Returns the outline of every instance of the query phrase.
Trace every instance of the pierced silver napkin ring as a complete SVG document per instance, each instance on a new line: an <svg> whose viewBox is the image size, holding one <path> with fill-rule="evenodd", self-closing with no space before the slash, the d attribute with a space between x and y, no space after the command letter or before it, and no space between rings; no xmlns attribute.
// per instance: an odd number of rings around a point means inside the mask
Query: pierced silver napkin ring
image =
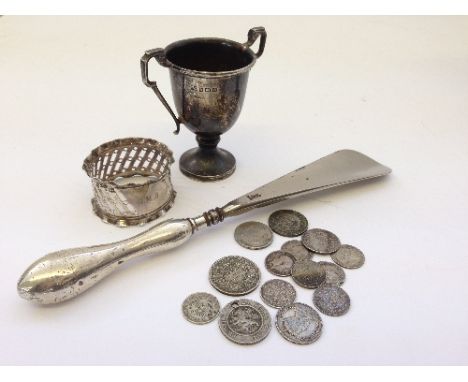
<svg viewBox="0 0 468 382"><path fill-rule="evenodd" d="M174 161L173 155L167 146L153 139L139 138L126 138L107 142L94 149L83 162L83 169L91 179L94 195L92 202L94 212L105 222L121 226L142 225L163 215L173 204L176 195L170 179L170 166Z"/></svg>

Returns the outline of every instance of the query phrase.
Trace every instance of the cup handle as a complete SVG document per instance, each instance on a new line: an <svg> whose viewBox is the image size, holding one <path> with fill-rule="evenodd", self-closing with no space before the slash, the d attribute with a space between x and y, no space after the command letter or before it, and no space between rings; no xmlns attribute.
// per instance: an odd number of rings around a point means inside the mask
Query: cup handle
<svg viewBox="0 0 468 382"><path fill-rule="evenodd" d="M260 36L260 40L259 47L258 51L255 54L256 58L260 58L263 53L266 41L267 34L265 28L263 27L254 27L249 30L248 35L248 41L242 45L248 48L253 45L259 36Z"/></svg>
<svg viewBox="0 0 468 382"><path fill-rule="evenodd" d="M164 49L160 48L155 49L147 50L141 58L140 63L142 79L144 84L152 89L172 117L176 125L176 129L173 134L178 134L180 130L180 126L181 122L174 113L166 100L158 88L156 81L150 81L148 77L148 63L151 58L155 58L160 65L164 67L168 67L167 62L165 56Z"/></svg>

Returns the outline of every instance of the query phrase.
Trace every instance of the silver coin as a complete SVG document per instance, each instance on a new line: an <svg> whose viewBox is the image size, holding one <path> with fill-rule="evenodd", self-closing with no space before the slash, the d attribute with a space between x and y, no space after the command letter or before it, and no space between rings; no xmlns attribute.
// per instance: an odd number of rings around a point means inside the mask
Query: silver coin
<svg viewBox="0 0 468 382"><path fill-rule="evenodd" d="M239 245L248 249L261 249L266 247L271 244L273 239L273 235L271 229L266 225L259 222L252 221L243 223L236 227L234 234L234 238Z"/></svg>
<svg viewBox="0 0 468 382"><path fill-rule="evenodd" d="M283 251L274 251L267 256L265 260L265 266L268 271L273 274L279 276L287 276L291 275L291 270L293 265L295 261L294 257L288 253Z"/></svg>
<svg viewBox="0 0 468 382"><path fill-rule="evenodd" d="M350 300L349 296L341 287L334 285L323 284L318 288L314 291L313 298L313 302L317 309L324 314L331 316L340 316L345 314L349 310L350 306Z"/></svg>
<svg viewBox="0 0 468 382"><path fill-rule="evenodd" d="M272 213L269 217L268 223L271 229L276 233L282 236L290 237L294 237L298 236L302 234L307 230L308 226L308 222L305 216L298 212L293 210L279 210Z"/></svg>
<svg viewBox="0 0 468 382"><path fill-rule="evenodd" d="M231 302L221 310L219 321L219 327L224 336L236 344L248 345L254 344L264 340L271 330L271 320L270 315L266 308L260 304L254 301L246 299L239 299Z"/></svg>
<svg viewBox="0 0 468 382"><path fill-rule="evenodd" d="M283 280L275 279L265 282L262 286L260 292L261 297L264 302L268 305L274 308L279 308L292 305L296 298L296 292L293 286L289 283Z"/></svg>
<svg viewBox="0 0 468 382"><path fill-rule="evenodd" d="M305 248L301 241L297 240L291 240L286 242L282 245L281 250L290 254L294 257L295 261L300 261L311 260L313 256L313 252L309 251L306 247Z"/></svg>
<svg viewBox="0 0 468 382"><path fill-rule="evenodd" d="M355 247L347 244L343 244L338 251L331 256L332 260L337 264L344 268L351 269L355 269L359 268L363 265L365 261L365 257L362 251Z"/></svg>
<svg viewBox="0 0 468 382"><path fill-rule="evenodd" d="M316 262L310 261L304 261L300 262L295 262L292 269L292 277L295 282L299 285L305 288L314 289L316 288L324 282L326 275L324 268Z"/></svg>
<svg viewBox="0 0 468 382"><path fill-rule="evenodd" d="M184 317L189 321L196 324L205 324L210 322L214 320L218 315L220 308L219 302L216 297L208 293L199 292L190 295L185 299L182 305L182 309Z"/></svg>
<svg viewBox="0 0 468 382"><path fill-rule="evenodd" d="M336 235L329 231L322 229L312 229L305 232L302 238L302 242L305 247L312 251L316 253L323 254L330 254L336 252L340 248L341 244L339 239Z"/></svg>
<svg viewBox="0 0 468 382"><path fill-rule="evenodd" d="M294 343L302 345L313 343L315 341L320 337L322 329L322 321L320 315L311 306L300 303L295 303L290 306L282 308L277 312L276 319L276 326L280 334L287 340Z"/></svg>
<svg viewBox="0 0 468 382"><path fill-rule="evenodd" d="M211 267L209 273L209 280L213 287L222 293L233 296L245 295L255 290L259 283L260 279L260 269L250 260L240 256L227 256L216 261Z"/></svg>
<svg viewBox="0 0 468 382"><path fill-rule="evenodd" d="M319 264L324 268L325 272L325 278L324 283L332 285L336 285L339 286L343 284L345 280L346 275L342 268L333 263L329 262L321 261L317 263Z"/></svg>

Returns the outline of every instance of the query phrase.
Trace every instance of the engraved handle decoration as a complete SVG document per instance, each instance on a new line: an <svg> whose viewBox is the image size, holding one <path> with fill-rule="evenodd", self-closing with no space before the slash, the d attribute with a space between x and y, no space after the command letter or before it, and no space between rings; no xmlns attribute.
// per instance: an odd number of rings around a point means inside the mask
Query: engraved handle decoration
<svg viewBox="0 0 468 382"><path fill-rule="evenodd" d="M248 41L243 45L248 48L249 48L255 43L259 36L260 36L260 40L259 47L257 53L255 53L255 55L257 59L261 57L263 53L265 47L267 34L265 28L263 27L254 27L249 30L248 35Z"/></svg>
<svg viewBox="0 0 468 382"><path fill-rule="evenodd" d="M129 259L146 254L158 252L176 247L184 243L192 236L193 230L192 223L187 219L167 220L132 238L118 242L96 246L68 249L51 253L37 260L23 273L18 284L18 294L26 299L33 300L42 304L51 304L61 302L72 298L88 289L104 278Z"/></svg>
<svg viewBox="0 0 468 382"><path fill-rule="evenodd" d="M161 66L168 67L165 56L164 49L160 48L155 49L147 50L140 60L140 63L142 79L144 84L152 89L172 117L176 125L176 129L173 134L178 134L180 130L180 126L181 122L172 110L165 98L160 91L155 81L150 81L148 77L148 63L151 58L155 58L156 60Z"/></svg>

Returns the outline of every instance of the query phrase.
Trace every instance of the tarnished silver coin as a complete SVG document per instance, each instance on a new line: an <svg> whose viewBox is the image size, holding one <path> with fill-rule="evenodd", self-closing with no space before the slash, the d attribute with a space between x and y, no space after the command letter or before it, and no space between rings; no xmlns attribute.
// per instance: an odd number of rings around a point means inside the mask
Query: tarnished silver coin
<svg viewBox="0 0 468 382"><path fill-rule="evenodd" d="M331 256L332 260L337 264L344 268L351 269L355 269L359 268L363 265L365 261L365 257L362 251L355 247L347 244L343 244L338 251Z"/></svg>
<svg viewBox="0 0 468 382"><path fill-rule="evenodd" d="M350 306L350 300L349 296L341 287L334 285L323 284L314 291L313 298L313 302L317 309L324 314L331 316L340 316L345 314L349 310Z"/></svg>
<svg viewBox="0 0 468 382"><path fill-rule="evenodd" d="M224 336L236 344L249 345L257 343L263 340L269 333L271 329L271 320L270 315L266 308L260 304L254 301L246 299L241 299L230 302L221 311L219 321L219 327Z"/></svg>
<svg viewBox="0 0 468 382"><path fill-rule="evenodd" d="M287 340L294 343L302 345L313 343L315 341L320 337L322 329L322 321L320 315L311 306L300 303L295 303L290 306L282 308L277 312L276 319L276 326L280 334Z"/></svg>
<svg viewBox="0 0 468 382"><path fill-rule="evenodd" d="M298 236L302 234L307 230L308 226L308 222L305 216L298 212L293 210L279 210L272 213L269 217L268 223L271 229L276 233L282 236L290 237L294 237Z"/></svg>
<svg viewBox="0 0 468 382"><path fill-rule="evenodd" d="M294 257L296 261L298 261L311 260L313 256L313 252L312 252L305 247L304 246L300 240L291 240L286 242L282 245L281 250L290 254Z"/></svg>
<svg viewBox="0 0 468 382"><path fill-rule="evenodd" d="M317 229L312 229L305 232L302 238L302 242L305 247L312 251L316 253L323 254L330 254L338 251L341 245L339 238L333 233L329 231L323 229L319 229L315 228Z"/></svg>
<svg viewBox="0 0 468 382"><path fill-rule="evenodd" d="M295 282L299 285L303 287L311 289L315 289L325 281L326 274L324 269L321 265L316 262L310 261L295 262L292 269L292 277Z"/></svg>
<svg viewBox="0 0 468 382"><path fill-rule="evenodd" d="M267 256L265 260L265 266L268 271L275 275L280 276L287 276L291 275L292 267L295 261L294 257L288 253L283 251L274 251Z"/></svg>
<svg viewBox="0 0 468 382"><path fill-rule="evenodd" d="M280 308L292 305L296 298L296 292L293 286L289 283L283 280L275 279L265 282L262 286L260 292L261 297L264 302L268 305L275 308Z"/></svg>
<svg viewBox="0 0 468 382"><path fill-rule="evenodd" d="M262 223L253 221L249 221L241 224L237 226L234 233L234 237L237 243L243 247L250 249L260 249L264 248L268 246L272 243L273 239L273 235L271 229L266 225Z"/></svg>
<svg viewBox="0 0 468 382"><path fill-rule="evenodd" d="M213 287L222 293L233 296L245 295L253 291L258 286L260 279L260 269L250 260L240 256L227 256L216 261L211 267L209 273L209 280Z"/></svg>
<svg viewBox="0 0 468 382"><path fill-rule="evenodd" d="M220 308L219 302L216 297L208 293L201 292L197 292L188 296L184 301L182 305L182 309L184 317L189 321L196 324L205 324L210 322L214 320L218 315Z"/></svg>
<svg viewBox="0 0 468 382"><path fill-rule="evenodd" d="M336 285L339 286L343 284L345 280L346 275L342 268L335 264L330 262L321 261L317 263L322 266L325 271L325 278L324 283L332 285Z"/></svg>

